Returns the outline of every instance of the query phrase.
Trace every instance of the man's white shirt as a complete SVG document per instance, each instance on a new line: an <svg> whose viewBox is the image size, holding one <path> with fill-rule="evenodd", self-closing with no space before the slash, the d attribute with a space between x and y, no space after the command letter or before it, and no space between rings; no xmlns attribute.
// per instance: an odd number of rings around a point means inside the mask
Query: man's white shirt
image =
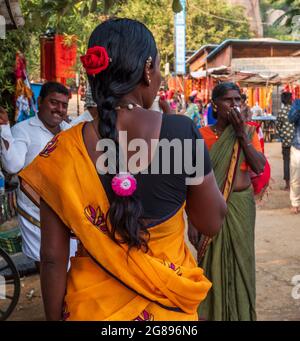
<svg viewBox="0 0 300 341"><path fill-rule="evenodd" d="M16 124L11 129L9 124L1 126L1 142L2 156L1 154L3 168L10 174L16 174L33 161L34 158L43 150L46 145L54 136L45 126L37 115L29 119ZM38 228L23 217L19 215L18 216L23 241L22 246L24 254L38 262L40 258L39 254L40 244L40 232ZM40 221L40 209L18 188L17 198L17 202L20 208L39 221ZM60 125L61 130L66 130L72 126L64 121ZM71 254L73 255L76 250L76 243L71 242ZM9 143L8 149L6 149L3 139Z"/></svg>
<svg viewBox="0 0 300 341"><path fill-rule="evenodd" d="M89 122L93 120L93 118L89 111L87 109L86 111L74 119L72 120L70 124L73 126L74 126L82 122Z"/></svg>

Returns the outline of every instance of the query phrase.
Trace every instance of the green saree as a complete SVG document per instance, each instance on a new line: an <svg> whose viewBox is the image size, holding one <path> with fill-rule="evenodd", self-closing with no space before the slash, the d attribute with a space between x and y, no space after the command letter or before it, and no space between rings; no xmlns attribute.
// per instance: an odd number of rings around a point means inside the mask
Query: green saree
<svg viewBox="0 0 300 341"><path fill-rule="evenodd" d="M209 243L203 256L199 261L199 266L203 268L207 277L214 284L206 299L202 302L199 308L199 317L207 320L224 321L252 321L256 319L255 306L255 260L254 239L255 217L255 204L252 187L240 192L232 192L234 180L239 171L239 168L244 156L237 142L233 128L229 125L211 149L210 154L212 165L219 187L227 201L228 209L226 217L221 230Z"/></svg>

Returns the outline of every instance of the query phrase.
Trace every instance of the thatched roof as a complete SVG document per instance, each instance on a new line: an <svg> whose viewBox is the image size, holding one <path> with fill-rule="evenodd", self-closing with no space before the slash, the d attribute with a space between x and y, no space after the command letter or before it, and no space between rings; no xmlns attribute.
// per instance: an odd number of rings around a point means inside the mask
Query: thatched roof
<svg viewBox="0 0 300 341"><path fill-rule="evenodd" d="M16 28L23 26L25 22L23 17L22 14L19 2L19 0L0 0L0 15L4 17L5 19L7 29L11 29Z"/></svg>

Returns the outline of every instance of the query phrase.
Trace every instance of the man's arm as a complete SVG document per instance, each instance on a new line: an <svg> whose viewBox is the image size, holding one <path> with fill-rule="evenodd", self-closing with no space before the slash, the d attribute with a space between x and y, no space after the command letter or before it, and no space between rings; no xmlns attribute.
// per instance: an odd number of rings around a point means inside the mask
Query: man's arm
<svg viewBox="0 0 300 341"><path fill-rule="evenodd" d="M1 157L3 166L6 171L11 174L17 174L20 170L24 168L25 164L26 155L28 151L29 138L25 132L21 129L17 125L11 129L9 124L4 124L6 125L1 125L1 139L2 153Z"/></svg>

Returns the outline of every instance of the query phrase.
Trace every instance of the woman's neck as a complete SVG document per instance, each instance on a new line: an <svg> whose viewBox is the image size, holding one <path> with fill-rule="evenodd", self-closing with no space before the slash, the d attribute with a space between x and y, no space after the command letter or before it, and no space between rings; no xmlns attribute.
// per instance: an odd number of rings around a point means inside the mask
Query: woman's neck
<svg viewBox="0 0 300 341"><path fill-rule="evenodd" d="M121 98L119 102L121 104L119 105L123 105L134 104L143 107L143 101L142 97L136 94L132 93L130 93Z"/></svg>
<svg viewBox="0 0 300 341"><path fill-rule="evenodd" d="M218 128L219 131L224 131L229 124L231 124L226 120L227 121L220 119L216 122L215 127Z"/></svg>

